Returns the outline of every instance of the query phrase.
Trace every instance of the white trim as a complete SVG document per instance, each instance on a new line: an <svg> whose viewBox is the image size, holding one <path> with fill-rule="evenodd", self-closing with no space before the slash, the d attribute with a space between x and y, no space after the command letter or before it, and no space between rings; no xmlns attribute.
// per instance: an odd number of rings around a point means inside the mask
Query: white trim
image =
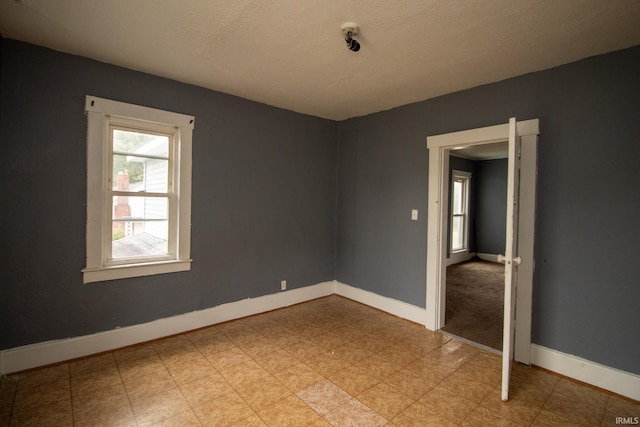
<svg viewBox="0 0 640 427"><path fill-rule="evenodd" d="M431 330L439 330L444 324L446 289L445 270L446 258L446 240L448 236L443 235L447 219L448 194L443 184L448 178L449 151L453 148L504 141L508 140L509 123L427 137L429 157L427 241L426 284L426 327ZM529 364L531 304L527 306L519 295L517 304L521 304L516 312L516 360ZM527 174L522 179L535 179L536 152L537 136L539 132L539 119L516 122L518 133L521 137L522 145L533 144L533 148L523 152L522 164L527 163ZM526 299L532 292L533 251L530 256L523 257L519 272L525 271L524 275L520 274L518 291ZM520 237L518 251L522 247L533 248L533 239L534 215L524 216L526 223L520 222L520 228L532 230ZM535 182L527 191L521 193L521 207L523 197L532 199L527 206L535 206Z"/></svg>
<svg viewBox="0 0 640 427"><path fill-rule="evenodd" d="M638 375L599 364L576 356L564 353L538 345L532 343L531 350L531 363L537 366L586 383L618 394L635 400L640 402L640 375Z"/></svg>
<svg viewBox="0 0 640 427"><path fill-rule="evenodd" d="M191 205L192 133L195 120L193 116L100 98L87 95L85 101L85 109L87 116L87 213L86 236L86 266L82 271L84 283L190 270ZM110 153L109 123L114 121L130 120L144 127L170 129L174 138L170 176L173 183L169 200L173 200L169 217L170 239L168 262L156 258L151 263L138 260L138 264L131 264L129 268L108 265L107 255L110 251L110 228L107 224L111 217L110 189L108 173Z"/></svg>
<svg viewBox="0 0 640 427"><path fill-rule="evenodd" d="M476 256L481 259L487 261L496 263L500 263L498 260L498 256L497 254L477 253L476 252Z"/></svg>
<svg viewBox="0 0 640 427"><path fill-rule="evenodd" d="M425 313L425 309L391 298L345 284L341 282L336 282L336 294L359 302L396 316L419 324L424 325Z"/></svg>
<svg viewBox="0 0 640 427"><path fill-rule="evenodd" d="M0 374L6 374L43 366L128 346L192 330L227 321L257 314L334 294L335 282L331 281L269 295L242 300L206 309L155 320L147 323L124 327L88 335L33 344L6 350L0 351Z"/></svg>

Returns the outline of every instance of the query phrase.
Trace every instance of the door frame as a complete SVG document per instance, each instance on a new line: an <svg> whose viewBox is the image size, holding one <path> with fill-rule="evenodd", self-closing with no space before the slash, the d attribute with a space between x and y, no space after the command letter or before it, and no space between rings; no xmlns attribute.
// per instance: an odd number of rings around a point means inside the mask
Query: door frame
<svg viewBox="0 0 640 427"><path fill-rule="evenodd" d="M448 198L449 153L452 149L484 144L508 141L509 123L426 137L429 154L428 205L426 281L426 317L425 326L434 332L442 328L445 322L446 288L446 246L448 237L446 231ZM531 336L532 291L534 262L534 251L535 202L537 161L537 143L539 132L539 119L516 122L521 141L520 200L518 224L518 256L522 257L522 262L518 267L518 286L516 300L515 360L530 365Z"/></svg>

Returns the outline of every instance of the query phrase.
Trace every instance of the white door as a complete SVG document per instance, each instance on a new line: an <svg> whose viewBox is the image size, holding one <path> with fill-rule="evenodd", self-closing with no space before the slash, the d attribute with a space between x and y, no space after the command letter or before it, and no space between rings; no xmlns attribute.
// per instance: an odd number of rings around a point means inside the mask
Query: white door
<svg viewBox="0 0 640 427"><path fill-rule="evenodd" d="M504 257L505 265L504 319L503 334L502 365L502 400L507 402L509 394L509 384L514 355L515 312L518 266L522 260L517 255L519 187L520 167L520 138L517 131L516 119L512 117L509 121L509 148L507 186L506 244Z"/></svg>

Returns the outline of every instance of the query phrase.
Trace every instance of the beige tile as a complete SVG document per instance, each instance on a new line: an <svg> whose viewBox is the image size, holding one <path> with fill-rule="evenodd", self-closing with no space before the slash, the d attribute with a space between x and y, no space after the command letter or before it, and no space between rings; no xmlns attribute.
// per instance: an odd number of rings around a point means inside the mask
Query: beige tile
<svg viewBox="0 0 640 427"><path fill-rule="evenodd" d="M440 385L450 390L458 395L466 398L476 403L480 403L495 387L467 376L456 371L441 382Z"/></svg>
<svg viewBox="0 0 640 427"><path fill-rule="evenodd" d="M542 404L518 397L510 396L508 403L501 400L501 389L498 385L488 394L486 398L481 401L480 406L488 409L500 416L508 419L519 425L529 425L535 418L541 409Z"/></svg>
<svg viewBox="0 0 640 427"><path fill-rule="evenodd" d="M71 404L69 401L57 401L46 405L38 405L30 410L25 412L13 413L11 417L10 426L71 426L73 425L74 421L72 413Z"/></svg>
<svg viewBox="0 0 640 427"><path fill-rule="evenodd" d="M229 392L194 408L194 412L203 426L210 426L214 427L223 426L229 426L254 415L255 413L243 399L235 392Z"/></svg>
<svg viewBox="0 0 640 427"><path fill-rule="evenodd" d="M120 362L118 369L123 381L127 381L128 379L147 375L158 372L168 372L164 364L158 356L155 353L148 356Z"/></svg>
<svg viewBox="0 0 640 427"><path fill-rule="evenodd" d="M354 343L360 347L374 354L379 352L393 344L378 336L372 335L365 335L355 340Z"/></svg>
<svg viewBox="0 0 640 427"><path fill-rule="evenodd" d="M68 381L70 377L69 364L67 363L62 364L17 374L12 377L19 381L21 387L24 386L32 386L41 384L66 380Z"/></svg>
<svg viewBox="0 0 640 427"><path fill-rule="evenodd" d="M231 386L237 389L244 387L253 382L261 380L266 380L272 377L267 371L252 360L233 366L220 372L223 377L229 382Z"/></svg>
<svg viewBox="0 0 640 427"><path fill-rule="evenodd" d="M194 342L195 345L202 354L207 358L212 355L218 352L235 348L237 348L237 346L225 336L223 334L219 334L207 340L199 341Z"/></svg>
<svg viewBox="0 0 640 427"><path fill-rule="evenodd" d="M614 416L631 417L640 417L640 402L636 402L625 398L611 395L608 400L606 407L606 413Z"/></svg>
<svg viewBox="0 0 640 427"><path fill-rule="evenodd" d="M391 361L400 366L403 367L413 362L422 357L421 354L417 353L412 350L405 347L397 344L393 344L385 349L379 353Z"/></svg>
<svg viewBox="0 0 640 427"><path fill-rule="evenodd" d="M477 404L463 397L456 394L441 386L436 386L422 397L419 400L420 403L438 415L457 423L460 423L477 405Z"/></svg>
<svg viewBox="0 0 640 427"><path fill-rule="evenodd" d="M218 373L212 374L184 384L179 387L184 397L192 408L198 406L215 399L219 396L231 393L233 389L225 379Z"/></svg>
<svg viewBox="0 0 640 427"><path fill-rule="evenodd" d="M162 370L152 371L151 372L141 371L136 376L134 371L130 372L127 376L123 376L123 383L128 396L132 400L136 400L147 397L171 389L175 389L177 385L173 378L167 370L163 368Z"/></svg>
<svg viewBox="0 0 640 427"><path fill-rule="evenodd" d="M352 395L356 396L380 382L380 380L372 375L368 374L365 370L356 366L350 366L343 369L332 373L328 378L337 385Z"/></svg>
<svg viewBox="0 0 640 427"><path fill-rule="evenodd" d="M283 384L294 393L296 393L300 390L324 378L324 377L303 363L299 363L297 364L278 372L274 374L275 378L279 380Z"/></svg>
<svg viewBox="0 0 640 427"><path fill-rule="evenodd" d="M390 420L404 410L409 406L414 403L415 399L409 397L388 385L384 383L379 383L369 389L358 395L357 399L387 419Z"/></svg>
<svg viewBox="0 0 640 427"><path fill-rule="evenodd" d="M580 419L576 416L572 416L567 414L562 414L542 409L536 417L531 425L535 427L547 427L580 426L587 426L593 424L582 424Z"/></svg>
<svg viewBox="0 0 640 427"><path fill-rule="evenodd" d="M129 400L122 384L113 384L109 386L91 389L89 387L84 393L73 395L73 413L74 421L80 425L100 425L125 424L135 421Z"/></svg>
<svg viewBox="0 0 640 427"><path fill-rule="evenodd" d="M374 354L374 355L361 360L356 365L370 375L382 380L392 375L403 367L379 354Z"/></svg>
<svg viewBox="0 0 640 427"><path fill-rule="evenodd" d="M586 385L575 382L565 378L561 378L554 389L553 393L559 393L572 398L599 408L604 408L608 402L609 395L601 391Z"/></svg>
<svg viewBox="0 0 640 427"><path fill-rule="evenodd" d="M258 412L259 416L266 425L270 427L292 427L305 426L312 423L320 417L316 412L303 402L295 395L291 395Z"/></svg>
<svg viewBox="0 0 640 427"><path fill-rule="evenodd" d="M223 350L210 353L204 353L207 359L217 370L221 371L236 365L251 361L251 357L245 353L234 344L233 347Z"/></svg>
<svg viewBox="0 0 640 427"><path fill-rule="evenodd" d="M132 408L137 421L142 426L146 426L154 424L184 413L191 409L179 389L175 388L164 391L136 400L131 401Z"/></svg>
<svg viewBox="0 0 640 427"><path fill-rule="evenodd" d="M267 377L237 389L237 393L251 406L254 411L259 411L293 394L291 391L276 379L272 377Z"/></svg>
<svg viewBox="0 0 640 427"><path fill-rule="evenodd" d="M292 356L290 353L279 347L274 350L260 355L254 359L257 363L270 373L274 374L298 364L299 360Z"/></svg>
<svg viewBox="0 0 640 427"><path fill-rule="evenodd" d="M351 399L352 396L328 380L324 379L313 384L300 391L296 394L301 400L322 416L323 416L335 409L345 402Z"/></svg>
<svg viewBox="0 0 640 427"><path fill-rule="evenodd" d="M374 353L360 346L353 342L348 342L338 347L334 350L335 356L348 362L354 364L363 359L372 356Z"/></svg>
<svg viewBox="0 0 640 427"><path fill-rule="evenodd" d="M463 426L473 427L478 426L513 427L520 425L525 426L530 424L520 424L513 420L514 419L505 418L494 412L486 408L479 406L472 411L462 422L460 425Z"/></svg>
<svg viewBox="0 0 640 427"><path fill-rule="evenodd" d="M480 351L467 360L463 365L458 368L457 372L479 381L483 382L491 386L495 386L501 383L501 357L495 354L483 351Z"/></svg>
<svg viewBox="0 0 640 427"><path fill-rule="evenodd" d="M294 343L289 346L285 347L285 350L291 354L299 360L304 361L322 354L324 354L328 351L310 341L309 339L304 339Z"/></svg>
<svg viewBox="0 0 640 427"><path fill-rule="evenodd" d="M107 353L99 355L76 360L69 363L70 375L72 378L93 373L99 371L115 370L117 367L116 362L112 353Z"/></svg>
<svg viewBox="0 0 640 427"><path fill-rule="evenodd" d="M130 362L134 361L138 359L142 359L155 356L157 357L157 354L152 344L151 343L147 343L124 348L113 351L113 355L119 367L123 363Z"/></svg>
<svg viewBox="0 0 640 427"><path fill-rule="evenodd" d="M104 388L116 386L122 386L122 381L118 369L113 367L111 367L100 371L96 371L83 375L71 378L71 391L74 398L82 395L86 395L92 391Z"/></svg>
<svg viewBox="0 0 640 427"><path fill-rule="evenodd" d="M415 373L427 381L437 384L439 383L454 372L455 372L455 368L447 365L440 365L436 363L427 356L418 359L406 366L406 369Z"/></svg>
<svg viewBox="0 0 640 427"><path fill-rule="evenodd" d="M153 424L153 427L199 427L202 425L197 417L193 411L190 409L175 415L171 416Z"/></svg>
<svg viewBox="0 0 640 427"><path fill-rule="evenodd" d="M368 407L358 400L354 398L344 403L340 407L326 415L324 418L331 424L335 426L358 426L375 427L387 425L388 420Z"/></svg>
<svg viewBox="0 0 640 427"><path fill-rule="evenodd" d="M328 376L335 372L346 369L352 364L339 358L327 351L322 352L322 353L307 359L303 362L319 373L324 376Z"/></svg>
<svg viewBox="0 0 640 427"><path fill-rule="evenodd" d="M404 394L414 399L418 399L428 392L430 390L435 387L436 384L431 382L414 372L406 369L401 369L385 379L384 382Z"/></svg>
<svg viewBox="0 0 640 427"><path fill-rule="evenodd" d="M450 427L457 426L458 424L443 417L432 410L417 402L415 402L391 420L390 425L400 427Z"/></svg>
<svg viewBox="0 0 640 427"><path fill-rule="evenodd" d="M217 373L217 371L205 357L198 353L199 354L185 354L178 358L173 358L169 361L165 361L165 365L177 384L181 385L212 374Z"/></svg>
<svg viewBox="0 0 640 427"><path fill-rule="evenodd" d="M256 413L249 416L231 424L234 427L265 427L267 426Z"/></svg>
<svg viewBox="0 0 640 427"><path fill-rule="evenodd" d="M581 423L583 425L599 425L605 412L606 401L598 405L572 396L554 391L543 405L543 410L552 413L560 419L564 418L570 421Z"/></svg>
<svg viewBox="0 0 640 427"><path fill-rule="evenodd" d="M0 399L0 404L5 403L7 406L13 404L13 412L25 412L31 410L37 406L42 405L47 405L59 401L66 401L71 402L70 384L68 379L63 379L53 382L49 382L31 385L27 385L19 384L15 393L10 393L11 400L5 399Z"/></svg>
<svg viewBox="0 0 640 427"><path fill-rule="evenodd" d="M218 339L223 336L222 332L215 326L211 326L187 332L184 335L189 341L195 344L206 342L214 341Z"/></svg>

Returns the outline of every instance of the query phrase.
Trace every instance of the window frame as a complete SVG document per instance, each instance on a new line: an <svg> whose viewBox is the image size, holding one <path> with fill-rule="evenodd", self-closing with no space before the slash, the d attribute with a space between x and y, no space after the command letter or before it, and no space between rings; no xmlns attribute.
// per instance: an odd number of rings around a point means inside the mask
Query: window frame
<svg viewBox="0 0 640 427"><path fill-rule="evenodd" d="M458 170L452 170L451 177L451 192L450 196L451 200L450 231L449 235L450 245L450 250L451 254L468 252L469 248L469 199L471 179L472 176L470 172ZM457 217L462 217L463 224L462 231L462 239L463 243L462 248L454 249L454 242L453 233L454 219ZM462 199L461 203L462 213L457 215L454 211L454 187L455 181L463 181Z"/></svg>
<svg viewBox="0 0 640 427"><path fill-rule="evenodd" d="M195 120L193 116L100 98L88 95L85 101L85 111L87 115L87 189L86 266L82 271L84 283L160 274L190 270L192 260L190 256L192 134ZM169 220L169 232L175 244L175 249L171 255L160 259L133 258L126 262L110 262L107 258L111 243L107 240L111 234L112 202L107 200L112 191L110 175L112 158L110 129L112 123L140 124L140 129L174 129L173 154L173 165L169 178L172 182L172 188L168 189L175 200L169 214L174 214Z"/></svg>

